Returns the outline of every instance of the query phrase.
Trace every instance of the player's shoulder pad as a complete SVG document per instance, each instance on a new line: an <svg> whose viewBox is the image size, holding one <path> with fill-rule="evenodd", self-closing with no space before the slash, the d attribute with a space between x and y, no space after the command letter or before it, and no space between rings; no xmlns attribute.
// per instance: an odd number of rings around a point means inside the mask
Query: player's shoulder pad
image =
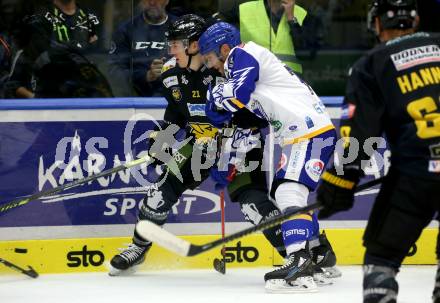
<svg viewBox="0 0 440 303"><path fill-rule="evenodd" d="M162 74L171 69L175 67L176 67L177 62L176 61L176 57L175 59L174 57L170 59L166 62L164 64L161 71Z"/></svg>

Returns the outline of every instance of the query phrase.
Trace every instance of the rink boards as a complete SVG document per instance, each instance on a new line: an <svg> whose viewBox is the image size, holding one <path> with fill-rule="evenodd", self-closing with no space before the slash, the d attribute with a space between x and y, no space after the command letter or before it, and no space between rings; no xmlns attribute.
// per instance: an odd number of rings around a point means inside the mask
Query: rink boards
<svg viewBox="0 0 440 303"><path fill-rule="evenodd" d="M66 100L2 100L0 106L0 204L40 191L49 189L132 160L145 149L143 134L154 126L153 120L163 118L165 102L161 99L128 98L124 99ZM149 166L141 166L133 173L121 172L76 188L31 202L24 206L0 215L0 256L24 264L29 264L43 272L105 271L105 264L123 243L129 243L138 208L151 183L150 178L160 172ZM207 242L217 237L220 230L220 207L218 193L214 192L212 183L208 180L195 190L186 192L172 210L167 227L176 234L184 236L193 241ZM377 189L370 189L358 196L356 205L351 211L336 215L329 221L323 221L337 253L339 264L360 264L362 259L361 234ZM267 244L262 235L258 234L229 246L228 260L232 266L259 266L281 263L280 259ZM157 268L200 268L212 266L213 258L219 257L219 249L195 258L180 258L154 247L149 257L151 261L146 266ZM407 261L418 264L433 264L436 230L425 230L416 254ZM247 226L237 205L226 200L227 232L233 232ZM340 114L339 98L324 99L335 123ZM384 174L387 165L383 169L371 170L371 175L378 177ZM28 249L26 254L15 252L15 248ZM389 151L384 151L384 158L389 157Z"/></svg>

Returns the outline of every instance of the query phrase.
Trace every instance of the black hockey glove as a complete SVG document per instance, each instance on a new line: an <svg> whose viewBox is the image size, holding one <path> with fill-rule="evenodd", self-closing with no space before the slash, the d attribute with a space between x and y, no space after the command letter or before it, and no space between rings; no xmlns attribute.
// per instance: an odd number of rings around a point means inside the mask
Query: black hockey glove
<svg viewBox="0 0 440 303"><path fill-rule="evenodd" d="M355 188L360 179L360 175L359 171L354 169L344 170L344 175L340 176L337 175L335 168L331 168L330 170L324 172L321 177L322 181L321 185L317 188L317 202L321 203L324 208L319 211L318 218L322 219L327 218L340 211L348 210L352 208L354 201Z"/></svg>

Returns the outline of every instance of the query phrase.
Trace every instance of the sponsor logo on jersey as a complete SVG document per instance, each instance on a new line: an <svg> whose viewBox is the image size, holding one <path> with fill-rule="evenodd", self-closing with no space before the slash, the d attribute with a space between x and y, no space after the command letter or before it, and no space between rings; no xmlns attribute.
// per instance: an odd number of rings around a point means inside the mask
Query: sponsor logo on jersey
<svg viewBox="0 0 440 303"><path fill-rule="evenodd" d="M436 159L440 159L440 142L439 144L435 144L430 146L429 147L431 153L431 157Z"/></svg>
<svg viewBox="0 0 440 303"><path fill-rule="evenodd" d="M225 83L226 79L225 81L225 78L221 77L216 77L216 80L215 85L217 85Z"/></svg>
<svg viewBox="0 0 440 303"><path fill-rule="evenodd" d="M424 46L408 49L404 50L398 53L392 54L391 58L397 70L400 71L418 65L433 62L440 62L440 49L438 45L428 45Z"/></svg>
<svg viewBox="0 0 440 303"><path fill-rule="evenodd" d="M285 167L287 163L287 158L286 154L282 153L278 164L277 171L277 172Z"/></svg>
<svg viewBox="0 0 440 303"><path fill-rule="evenodd" d="M296 125L291 125L287 128L291 131L294 132L298 130L298 126Z"/></svg>
<svg viewBox="0 0 440 303"><path fill-rule="evenodd" d="M438 173L440 173L440 160L430 160L429 163L429 169L428 167L429 172Z"/></svg>
<svg viewBox="0 0 440 303"><path fill-rule="evenodd" d="M320 101L321 102L314 103L313 106L316 112L320 114L323 114L325 112L325 108L324 104Z"/></svg>
<svg viewBox="0 0 440 303"><path fill-rule="evenodd" d="M213 81L213 79L212 75L210 75L208 76L203 78L203 84L206 85L207 85Z"/></svg>
<svg viewBox="0 0 440 303"><path fill-rule="evenodd" d="M350 119L353 117L356 107L356 105L349 103L343 105L341 113L341 119L343 120Z"/></svg>
<svg viewBox="0 0 440 303"><path fill-rule="evenodd" d="M180 89L181 88L173 88L172 90L172 94L173 98L177 101L180 101L182 97L182 95Z"/></svg>
<svg viewBox="0 0 440 303"><path fill-rule="evenodd" d="M181 78L181 82L186 85L190 82L187 80L185 75L182 75Z"/></svg>
<svg viewBox="0 0 440 303"><path fill-rule="evenodd" d="M307 161L305 165L305 170L307 174L313 181L318 182L318 181L323 170L325 165L324 166L324 162L319 159L312 159L308 161Z"/></svg>
<svg viewBox="0 0 440 303"><path fill-rule="evenodd" d="M206 116L205 109L206 104L195 104L187 103L187 105L190 116Z"/></svg>
<svg viewBox="0 0 440 303"><path fill-rule="evenodd" d="M313 128L315 126L313 121L311 117L307 116L306 115L305 120L306 124L309 129Z"/></svg>
<svg viewBox="0 0 440 303"><path fill-rule="evenodd" d="M177 76L172 76L165 78L163 81L164 86L167 88L171 87L172 86L178 85L178 80Z"/></svg>

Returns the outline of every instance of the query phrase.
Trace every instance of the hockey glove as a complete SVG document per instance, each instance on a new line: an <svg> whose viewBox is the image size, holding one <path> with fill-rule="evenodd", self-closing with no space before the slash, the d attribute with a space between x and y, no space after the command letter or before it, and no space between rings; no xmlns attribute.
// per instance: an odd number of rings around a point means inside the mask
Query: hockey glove
<svg viewBox="0 0 440 303"><path fill-rule="evenodd" d="M205 111L206 115L213 125L218 128L222 128L226 124L232 119L232 113L224 110L218 107L215 100L221 98L222 84L215 86L214 91L212 91L210 84L207 94L207 102L205 107Z"/></svg>
<svg viewBox="0 0 440 303"><path fill-rule="evenodd" d="M325 171L321 177L322 181L321 185L317 188L317 201L322 204L324 208L319 211L318 218L321 219L327 218L340 211L351 209L353 205L354 201L355 187L359 181L360 175L359 171L353 169L349 170L345 170L343 176L338 176L335 169L333 167L332 169Z"/></svg>
<svg viewBox="0 0 440 303"><path fill-rule="evenodd" d="M214 166L210 171L210 175L213 180L215 183L215 188L218 192L228 186L230 182L232 182L235 177L237 173L237 170L234 164L228 164L228 170L219 170L217 166Z"/></svg>

